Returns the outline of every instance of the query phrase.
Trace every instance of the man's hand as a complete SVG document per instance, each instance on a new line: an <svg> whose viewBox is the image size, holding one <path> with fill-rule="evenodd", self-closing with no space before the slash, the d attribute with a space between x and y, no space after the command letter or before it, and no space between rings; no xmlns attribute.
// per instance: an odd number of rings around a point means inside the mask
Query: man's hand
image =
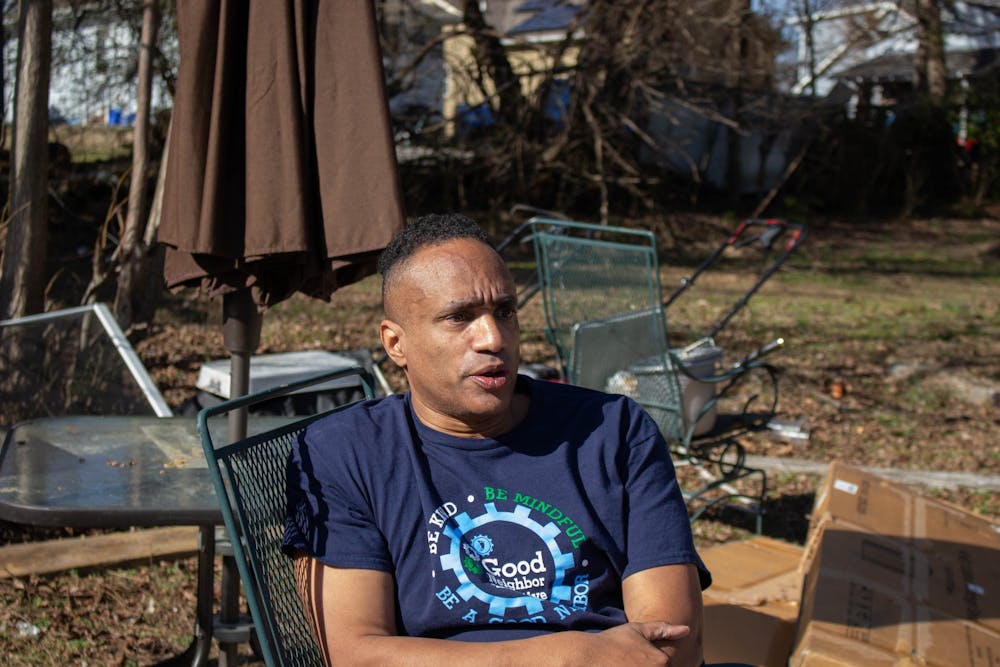
<svg viewBox="0 0 1000 667"><path fill-rule="evenodd" d="M683 639L690 634L690 627L658 621L628 623L590 636L597 640L592 649L588 650L587 663L594 665L654 665L663 666L672 664L670 656L658 647L661 643Z"/></svg>

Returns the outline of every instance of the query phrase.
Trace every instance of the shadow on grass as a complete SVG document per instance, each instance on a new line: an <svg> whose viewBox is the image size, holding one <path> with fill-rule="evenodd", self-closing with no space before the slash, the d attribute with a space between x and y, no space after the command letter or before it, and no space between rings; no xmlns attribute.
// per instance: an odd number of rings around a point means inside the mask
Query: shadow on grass
<svg viewBox="0 0 1000 667"><path fill-rule="evenodd" d="M762 524L762 535L797 544L805 544L809 527L809 517L814 503L815 493L802 493L779 496L765 500L765 511ZM732 505L719 505L707 511L700 520L706 520L721 523L753 534L755 530L755 516Z"/></svg>

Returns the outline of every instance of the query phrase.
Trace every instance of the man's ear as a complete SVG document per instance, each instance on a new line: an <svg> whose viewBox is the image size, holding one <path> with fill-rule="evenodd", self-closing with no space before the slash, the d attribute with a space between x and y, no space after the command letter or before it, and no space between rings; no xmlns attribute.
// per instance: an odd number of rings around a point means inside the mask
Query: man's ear
<svg viewBox="0 0 1000 667"><path fill-rule="evenodd" d="M380 324L380 340L386 352L396 365L405 370L406 364L403 341L404 332L401 326L395 321L388 319L384 319Z"/></svg>

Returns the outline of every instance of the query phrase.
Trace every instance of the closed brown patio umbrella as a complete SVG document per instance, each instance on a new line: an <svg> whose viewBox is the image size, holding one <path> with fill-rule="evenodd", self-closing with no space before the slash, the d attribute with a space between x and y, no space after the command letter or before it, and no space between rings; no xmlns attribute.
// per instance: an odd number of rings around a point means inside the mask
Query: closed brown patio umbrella
<svg viewBox="0 0 1000 667"><path fill-rule="evenodd" d="M247 392L250 358L259 341L260 312L297 291L327 300L336 289L374 273L374 258L404 222L373 7L368 0L178 0L177 5L180 59L159 238L166 248L164 276L168 288L195 287L210 296L223 296L224 342L232 357L231 397ZM245 436L245 414L230 419L230 439Z"/></svg>
<svg viewBox="0 0 1000 667"><path fill-rule="evenodd" d="M225 296L226 347L238 357L255 348L259 321L254 311L261 311L297 291L328 300L334 290L372 273L376 255L402 223L403 216L372 3L365 0L182 0L177 4L180 62L159 241L166 245L165 278L168 287L194 286L211 296ZM240 387L242 368L231 377L235 387Z"/></svg>
<svg viewBox="0 0 1000 667"><path fill-rule="evenodd" d="M182 0L177 7L181 52L160 241L168 246L165 274L168 286L195 285L214 295L249 287L255 303L265 308L298 290L322 298L369 273L371 256L383 247L402 220L397 174L372 5L366 0L233 0Z"/></svg>

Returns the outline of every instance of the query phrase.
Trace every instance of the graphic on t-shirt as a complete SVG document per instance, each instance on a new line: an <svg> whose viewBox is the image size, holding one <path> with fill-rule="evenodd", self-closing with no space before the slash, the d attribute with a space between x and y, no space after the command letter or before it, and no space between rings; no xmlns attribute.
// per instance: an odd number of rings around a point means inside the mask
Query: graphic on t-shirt
<svg viewBox="0 0 1000 667"><path fill-rule="evenodd" d="M469 623L484 621L480 614L487 614L489 622L546 622L560 620L587 608L589 584L585 561L577 564L575 554L586 537L573 520L556 507L526 494L486 486L479 497L471 495L466 498L461 511L456 502L445 502L430 515L427 536L430 553L437 557L440 569L435 572L438 600L448 609L460 614Z"/></svg>

